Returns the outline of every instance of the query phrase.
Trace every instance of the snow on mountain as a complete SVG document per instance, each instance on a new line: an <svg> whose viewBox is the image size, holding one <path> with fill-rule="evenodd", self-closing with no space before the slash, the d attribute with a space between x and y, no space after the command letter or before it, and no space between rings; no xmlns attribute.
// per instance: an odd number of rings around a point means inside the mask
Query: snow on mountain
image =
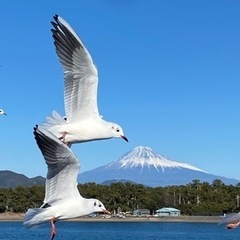
<svg viewBox="0 0 240 240"><path fill-rule="evenodd" d="M210 174L196 167L186 163L182 163L170 160L159 154L155 153L148 147L139 146L130 151L117 160L108 164L89 171L84 172L79 175L78 180L79 183L94 182L100 184L104 182L124 181L128 181L154 187L156 186L179 185L183 185L192 182L192 180L197 179L201 181L205 181L211 183L214 179L219 179L226 184L231 184L236 185L239 181L235 179L230 179L223 177Z"/></svg>
<svg viewBox="0 0 240 240"><path fill-rule="evenodd" d="M132 168L141 166L142 170L145 166L146 167L150 169L150 167L154 167L157 171L164 171L165 168L185 168L197 171L205 172L205 171L186 163L181 163L170 160L159 154L153 152L151 148L147 147L139 146L140 147L135 147L135 148L124 155L118 160L114 162L109 164L107 167L112 167L127 168Z"/></svg>

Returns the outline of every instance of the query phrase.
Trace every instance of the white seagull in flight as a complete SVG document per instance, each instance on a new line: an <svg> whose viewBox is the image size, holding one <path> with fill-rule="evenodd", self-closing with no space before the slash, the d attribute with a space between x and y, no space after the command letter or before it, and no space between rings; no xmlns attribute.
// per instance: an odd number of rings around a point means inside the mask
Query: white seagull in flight
<svg viewBox="0 0 240 240"><path fill-rule="evenodd" d="M234 229L240 225L240 213L231 213L229 214L228 214L224 217L223 217L222 221L218 224L226 224L225 228L228 229Z"/></svg>
<svg viewBox="0 0 240 240"><path fill-rule="evenodd" d="M31 208L26 212L23 223L28 229L50 221L52 228L51 239L53 239L56 233L55 222L59 220L69 219L87 215L94 212L100 212L109 213L104 206L102 202L96 199L86 199L81 196L77 188L77 178L80 166L78 159L77 159L70 148L51 133L45 129L36 127L34 130L35 139L42 153L48 168L45 190L45 198L43 204L40 208Z"/></svg>
<svg viewBox="0 0 240 240"><path fill-rule="evenodd" d="M0 115L7 115L2 108L1 110L0 108Z"/></svg>
<svg viewBox="0 0 240 240"><path fill-rule="evenodd" d="M105 121L99 114L97 103L98 72L88 51L85 47L77 34L65 20L56 14L54 17L55 22L51 22L53 26L52 30L54 42L56 48L56 52L58 56L64 72L64 100L66 119L62 118L57 112L53 112L52 116L48 116L42 126L46 128L70 147L72 143L77 143L89 141L113 138L122 138L127 141L128 141L122 129L118 124Z"/></svg>

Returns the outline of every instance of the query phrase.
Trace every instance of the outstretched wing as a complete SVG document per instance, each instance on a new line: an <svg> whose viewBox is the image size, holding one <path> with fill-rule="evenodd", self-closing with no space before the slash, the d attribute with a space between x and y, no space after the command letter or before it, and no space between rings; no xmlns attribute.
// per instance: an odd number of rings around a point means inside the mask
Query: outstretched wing
<svg viewBox="0 0 240 240"><path fill-rule="evenodd" d="M51 133L47 130L39 127L34 127L34 133L37 144L42 153L43 156L48 167L45 190L45 195L44 204L50 204L61 199L70 198L74 198L79 197L79 193L77 187L77 177L79 172L80 166L78 159L75 156L70 148L68 147Z"/></svg>
<svg viewBox="0 0 240 240"><path fill-rule="evenodd" d="M94 116L99 117L98 109L97 104L97 95L98 75L97 70L89 53L76 33L66 21L57 15L55 15L54 18L55 22L52 22L53 27L52 31L57 54L62 65L64 72L64 80L65 78L64 87L64 94L65 110L68 121L72 122L84 117Z"/></svg>
<svg viewBox="0 0 240 240"><path fill-rule="evenodd" d="M225 218L224 216L221 222L218 223L221 224L226 224L235 223L240 221L240 214L238 213L229 213L231 214L227 214Z"/></svg>

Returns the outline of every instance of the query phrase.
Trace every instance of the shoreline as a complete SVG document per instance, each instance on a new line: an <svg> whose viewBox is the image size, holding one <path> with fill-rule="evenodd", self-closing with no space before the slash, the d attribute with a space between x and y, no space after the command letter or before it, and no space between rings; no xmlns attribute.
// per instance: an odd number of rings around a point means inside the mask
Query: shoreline
<svg viewBox="0 0 240 240"><path fill-rule="evenodd" d="M221 216L188 216L182 215L176 217L172 216L158 217L151 217L153 216L147 217L127 217L123 218L115 217L108 218L102 217L84 217L68 220L67 221L91 222L192 222L199 223L203 222L210 223L218 223L222 220ZM0 215L0 222L17 221L23 221L24 215L23 213L3 213L1 214Z"/></svg>

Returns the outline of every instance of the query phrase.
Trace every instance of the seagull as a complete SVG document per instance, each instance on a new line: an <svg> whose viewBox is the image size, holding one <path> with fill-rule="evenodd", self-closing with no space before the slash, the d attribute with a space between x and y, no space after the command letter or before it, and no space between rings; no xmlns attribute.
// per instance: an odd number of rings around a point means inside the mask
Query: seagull
<svg viewBox="0 0 240 240"><path fill-rule="evenodd" d="M65 143L70 146L74 143L78 143L96 140L100 140L114 138L121 138L128 142L128 140L124 134L123 129L118 124L105 121L99 113L97 103L98 72L88 51L83 44L76 32L72 28L64 19L57 15L55 15L52 22L53 29L51 29L55 47L58 56L64 72L64 101L66 118L61 117L56 111L53 111L52 116L48 116L42 126L46 128Z"/></svg>
<svg viewBox="0 0 240 240"><path fill-rule="evenodd" d="M225 229L234 229L240 225L240 213L232 213L227 215L225 215L227 216L223 218L223 220L218 224L228 224L225 227Z"/></svg>
<svg viewBox="0 0 240 240"><path fill-rule="evenodd" d="M2 108L1 110L0 108L0 115L7 115Z"/></svg>
<svg viewBox="0 0 240 240"><path fill-rule="evenodd" d="M40 208L29 208L24 217L24 226L28 228L35 227L44 223L50 221L52 227L51 240L53 239L56 234L55 222L59 220L69 219L91 214L94 212L103 212L109 214L110 212L106 210L102 202L96 199L87 199L81 196L77 188L77 177L80 167L79 161L78 160L70 148L50 132L43 128L36 126L34 129L34 133L37 144L41 151L47 165L48 169L45 188L45 198L43 204Z"/></svg>

